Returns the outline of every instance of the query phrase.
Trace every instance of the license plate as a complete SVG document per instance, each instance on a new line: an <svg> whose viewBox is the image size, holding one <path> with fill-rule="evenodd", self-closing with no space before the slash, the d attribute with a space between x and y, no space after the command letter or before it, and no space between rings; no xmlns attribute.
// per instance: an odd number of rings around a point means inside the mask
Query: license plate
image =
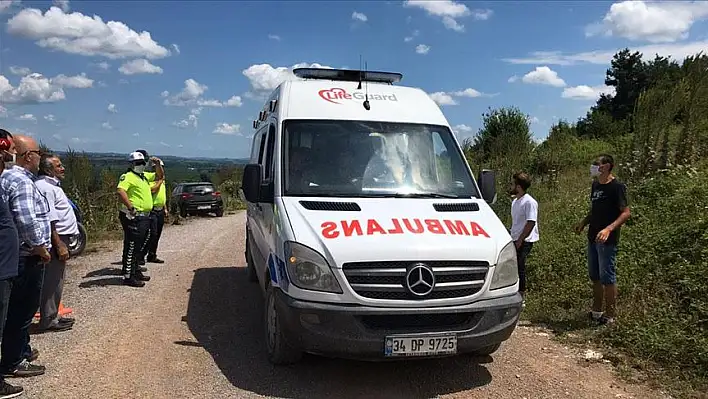
<svg viewBox="0 0 708 399"><path fill-rule="evenodd" d="M385 342L385 356L425 356L449 354L455 354L457 351L457 339L456 335L449 335L403 336L387 336Z"/></svg>
<svg viewBox="0 0 708 399"><path fill-rule="evenodd" d="M201 205L203 206L198 206L197 209L200 210L209 209L212 207L208 205Z"/></svg>

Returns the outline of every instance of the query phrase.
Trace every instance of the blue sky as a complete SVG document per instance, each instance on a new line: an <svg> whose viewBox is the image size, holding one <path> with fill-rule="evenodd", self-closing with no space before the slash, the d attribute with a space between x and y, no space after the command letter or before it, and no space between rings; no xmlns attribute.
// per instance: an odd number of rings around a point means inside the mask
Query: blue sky
<svg viewBox="0 0 708 399"><path fill-rule="evenodd" d="M249 153L252 120L256 117L263 95L289 76L288 70L298 63L358 68L360 54L367 60L369 69L403 72L403 84L422 88L437 101L460 139L471 136L480 128L482 113L489 107L515 105L530 116L535 137L543 140L553 122L560 118L574 120L585 113L604 87L604 74L613 53L626 46L651 56L655 53L680 57L708 48L708 2L540 2L374 1L370 2L116 1L34 1L0 0L0 125L13 132L33 135L55 149L71 148L90 151L128 152L140 146L155 154L239 158Z"/></svg>

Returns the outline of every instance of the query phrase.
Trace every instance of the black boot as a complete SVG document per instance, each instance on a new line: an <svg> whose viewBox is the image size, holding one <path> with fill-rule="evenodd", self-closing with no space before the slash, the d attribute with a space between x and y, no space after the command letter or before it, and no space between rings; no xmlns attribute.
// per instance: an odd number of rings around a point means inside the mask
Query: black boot
<svg viewBox="0 0 708 399"><path fill-rule="evenodd" d="M137 276L131 276L131 277L123 279L123 284L126 285L134 287L142 287L146 284L135 277Z"/></svg>

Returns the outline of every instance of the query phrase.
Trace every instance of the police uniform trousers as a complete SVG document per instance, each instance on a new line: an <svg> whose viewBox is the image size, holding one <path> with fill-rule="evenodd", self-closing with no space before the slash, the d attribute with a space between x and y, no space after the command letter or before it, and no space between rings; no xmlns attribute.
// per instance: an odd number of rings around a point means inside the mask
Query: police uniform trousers
<svg viewBox="0 0 708 399"><path fill-rule="evenodd" d="M148 213L139 213L132 220L123 212L119 212L119 217L124 233L122 264L122 273L124 277L135 276L139 274L139 262L144 256L142 251L149 236L150 224L150 218Z"/></svg>
<svg viewBox="0 0 708 399"><path fill-rule="evenodd" d="M157 256L157 251L165 220L165 213L164 208L154 208L150 215L151 222L149 236L147 242L146 249L144 252L148 260L155 259Z"/></svg>

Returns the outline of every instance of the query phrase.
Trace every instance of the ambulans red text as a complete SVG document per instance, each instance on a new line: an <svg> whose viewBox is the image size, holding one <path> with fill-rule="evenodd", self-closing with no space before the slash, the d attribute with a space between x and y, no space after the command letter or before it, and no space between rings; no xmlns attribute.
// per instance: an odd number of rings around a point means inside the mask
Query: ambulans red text
<svg viewBox="0 0 708 399"><path fill-rule="evenodd" d="M326 221L321 224L321 233L324 238L333 239L333 238L369 235L417 234L429 233L429 234L452 235L459 235L490 238L489 234L477 223L472 221L453 220L393 218L385 221L379 221L374 219L362 220L343 220L338 222L332 221Z"/></svg>

